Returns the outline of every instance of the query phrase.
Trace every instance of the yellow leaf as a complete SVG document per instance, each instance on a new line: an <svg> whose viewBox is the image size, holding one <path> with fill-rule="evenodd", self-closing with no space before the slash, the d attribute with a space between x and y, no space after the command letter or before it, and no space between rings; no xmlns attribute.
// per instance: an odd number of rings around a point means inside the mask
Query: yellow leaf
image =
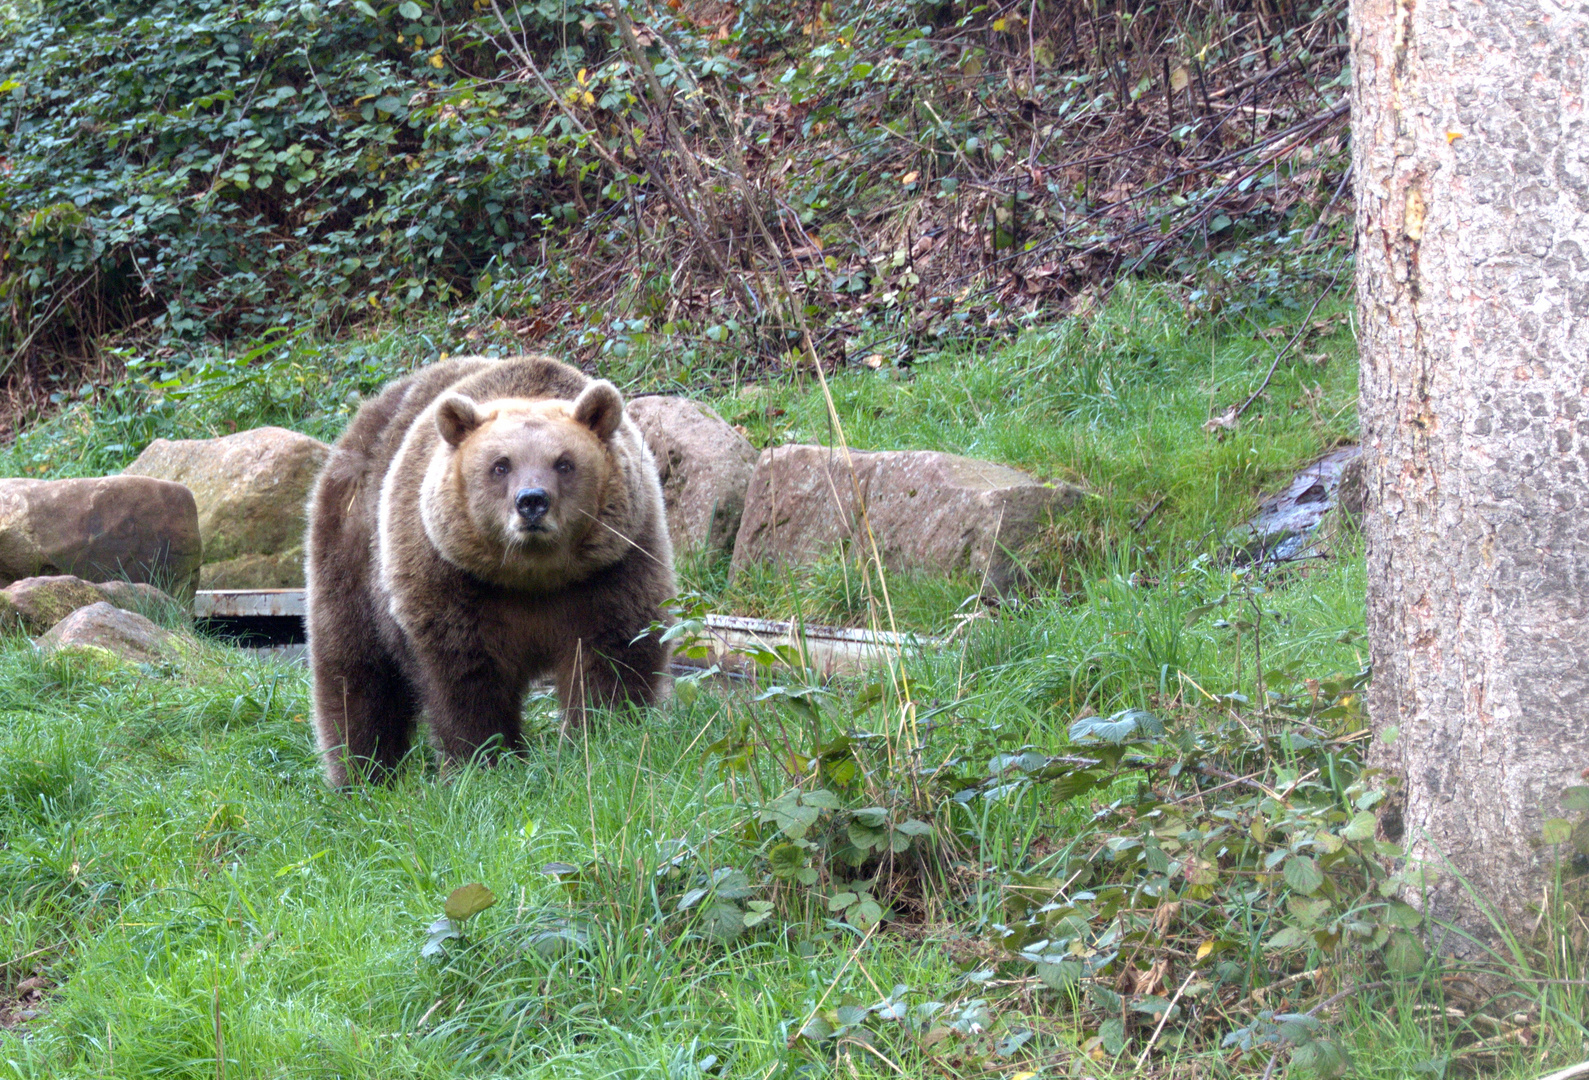
<svg viewBox="0 0 1589 1080"><path fill-rule="evenodd" d="M1452 143L1456 140L1465 137L1463 133L1456 131L1448 131L1446 134L1448 145ZM0 91L6 88L4 87L0 87Z"/></svg>
<svg viewBox="0 0 1589 1080"><path fill-rule="evenodd" d="M1001 32L1005 31L1007 24L1005 18L997 18L993 24L993 30L997 32Z"/></svg>
<svg viewBox="0 0 1589 1080"><path fill-rule="evenodd" d="M423 48L425 44L425 40L422 35L416 34L414 37L416 48Z"/></svg>
<svg viewBox="0 0 1589 1080"><path fill-rule="evenodd" d="M1182 66L1174 69L1171 74L1170 79L1171 89L1176 92L1182 91L1189 85L1190 77L1186 68Z"/></svg>
<svg viewBox="0 0 1589 1080"><path fill-rule="evenodd" d="M596 100L592 93L586 92L583 96L583 103L587 106L593 106Z"/></svg>
<svg viewBox="0 0 1589 1080"><path fill-rule="evenodd" d="M1196 954L1196 960L1199 962L1208 956L1213 950L1215 946L1215 941L1211 939L1199 945Z"/></svg>
<svg viewBox="0 0 1589 1080"><path fill-rule="evenodd" d="M1015 1074L1010 1080L1033 1080L1038 1074L1031 1071L1023 1071Z"/></svg>
<svg viewBox="0 0 1589 1080"><path fill-rule="evenodd" d="M444 67L444 62L440 53L435 53L430 60L430 64L435 68L440 69Z"/></svg>
<svg viewBox="0 0 1589 1080"><path fill-rule="evenodd" d="M911 171L903 176L901 179L901 183L906 185L915 183L919 176L919 171Z"/></svg>
<svg viewBox="0 0 1589 1080"><path fill-rule="evenodd" d="M582 86L586 85L587 81L587 69L581 68L576 75L577 82Z"/></svg>

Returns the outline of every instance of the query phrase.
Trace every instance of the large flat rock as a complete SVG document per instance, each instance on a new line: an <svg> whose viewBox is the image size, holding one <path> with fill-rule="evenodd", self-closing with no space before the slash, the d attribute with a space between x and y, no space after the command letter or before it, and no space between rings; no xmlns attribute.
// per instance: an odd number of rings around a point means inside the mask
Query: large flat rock
<svg viewBox="0 0 1589 1080"><path fill-rule="evenodd" d="M140 475L61 480L0 479L0 588L22 578L67 574L94 581L114 579L150 583L186 600L196 589L202 546L194 497L184 485Z"/></svg>
<svg viewBox="0 0 1589 1080"><path fill-rule="evenodd" d="M303 586L302 549L308 498L316 475L328 456L331 448L316 439L281 428L262 427L219 438L200 440L154 440L123 474L150 476L181 483L193 491L204 548L206 587L254 588Z"/></svg>
<svg viewBox="0 0 1589 1080"><path fill-rule="evenodd" d="M670 538L676 550L702 546L726 553L733 549L743 513L746 493L758 455L748 440L708 407L682 397L652 396L630 399L625 408L641 430L657 462L663 489Z"/></svg>
<svg viewBox="0 0 1589 1080"><path fill-rule="evenodd" d="M989 587L1003 591L1020 576L1015 557L1048 523L1052 512L1079 499L1081 490L1066 484L1046 484L1017 469L949 454L923 451L850 452L853 474L840 451L814 445L790 445L763 451L756 464L733 557L735 568L753 561L799 563L821 555L846 542L871 547L864 534L862 509L885 566L891 569L929 569L985 575Z"/></svg>

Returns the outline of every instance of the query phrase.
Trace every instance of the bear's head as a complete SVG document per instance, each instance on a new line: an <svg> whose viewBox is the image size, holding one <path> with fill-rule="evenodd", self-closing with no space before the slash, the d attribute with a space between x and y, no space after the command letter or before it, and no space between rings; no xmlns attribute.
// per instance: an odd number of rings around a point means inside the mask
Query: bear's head
<svg viewBox="0 0 1589 1080"><path fill-rule="evenodd" d="M533 588L561 584L581 574L580 549L593 530L602 528L601 517L617 472L610 441L623 420L623 402L614 385L602 379L589 383L575 400L507 398L478 403L458 393L448 393L436 404L435 419L440 438L421 503L427 532L444 558L477 576L510 587Z"/></svg>

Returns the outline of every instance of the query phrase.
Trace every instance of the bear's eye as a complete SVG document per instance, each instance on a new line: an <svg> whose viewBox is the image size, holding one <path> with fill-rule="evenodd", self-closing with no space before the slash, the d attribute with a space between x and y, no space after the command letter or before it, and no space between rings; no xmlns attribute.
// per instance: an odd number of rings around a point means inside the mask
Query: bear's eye
<svg viewBox="0 0 1589 1080"><path fill-rule="evenodd" d="M491 468L491 475L495 477L505 476L509 471L511 466L508 459L504 458L496 461Z"/></svg>
<svg viewBox="0 0 1589 1080"><path fill-rule="evenodd" d="M554 468L557 473L564 475L571 474L574 470L574 464L569 458L559 458L554 465Z"/></svg>

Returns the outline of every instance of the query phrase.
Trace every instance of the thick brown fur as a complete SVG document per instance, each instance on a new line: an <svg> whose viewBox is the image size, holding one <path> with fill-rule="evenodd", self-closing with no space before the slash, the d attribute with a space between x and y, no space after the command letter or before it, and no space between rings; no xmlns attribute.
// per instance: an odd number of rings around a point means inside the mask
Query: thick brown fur
<svg viewBox="0 0 1589 1080"><path fill-rule="evenodd" d="M492 742L509 751L521 748L521 702L532 678L553 675L566 723L581 724L586 703L651 702L667 691L667 648L648 627L666 620L663 604L676 590L656 464L615 389L549 357L527 356L506 360L456 357L392 383L360 409L322 470L310 503L307 615L316 733L330 784L388 772L409 750L421 712L444 759L462 762ZM527 524L514 513L515 492L546 491L545 519Z"/></svg>

